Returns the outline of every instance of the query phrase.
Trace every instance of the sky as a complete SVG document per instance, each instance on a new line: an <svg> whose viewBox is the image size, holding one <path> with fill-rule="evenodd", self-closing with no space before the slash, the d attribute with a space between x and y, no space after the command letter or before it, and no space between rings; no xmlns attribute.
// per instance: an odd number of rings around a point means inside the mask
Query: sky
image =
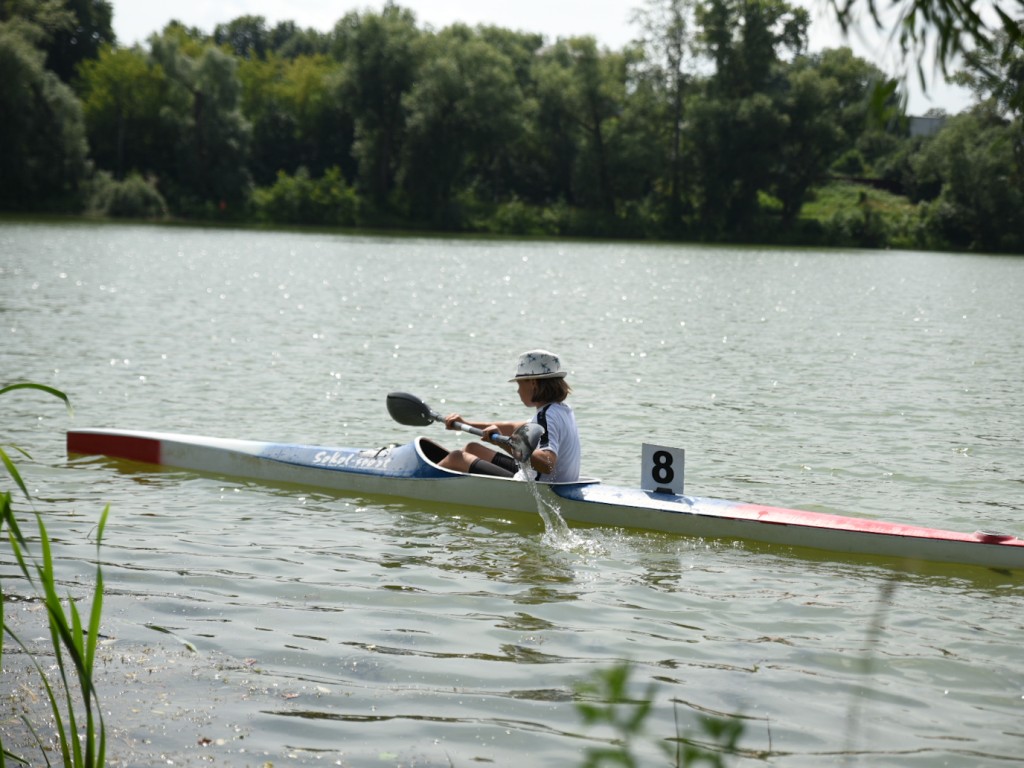
<svg viewBox="0 0 1024 768"><path fill-rule="evenodd" d="M617 51L637 36L637 28L630 23L633 10L643 5L643 0L398 0L398 5L414 12L419 27L439 30L453 23L486 24L544 35L550 42L562 37L593 35L600 44ZM264 16L270 28L280 21L294 21L299 27L328 31L349 11L381 10L385 0L174 0L166 5L155 0L112 0L114 31L121 46L142 43L173 19L211 33L216 25L246 15ZM810 50L849 45L857 55L875 64L893 77L902 74L895 44L866 24L862 33L844 40L828 9L828 0L799 0L811 13ZM921 115L933 108L941 108L954 115L971 104L970 94L961 88L944 84L940 75L924 94L915 74L908 78L908 114ZM924 69L931 71L930 62Z"/></svg>

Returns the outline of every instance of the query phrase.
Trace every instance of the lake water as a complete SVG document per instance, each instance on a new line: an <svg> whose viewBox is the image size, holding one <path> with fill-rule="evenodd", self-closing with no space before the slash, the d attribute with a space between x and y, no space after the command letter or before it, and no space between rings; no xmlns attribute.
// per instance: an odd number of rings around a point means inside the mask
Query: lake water
<svg viewBox="0 0 1024 768"><path fill-rule="evenodd" d="M572 538L547 535L542 518L280 488L98 459L66 459L63 440L68 427L116 427L370 448L409 440L418 432L390 421L383 400L391 389L415 392L440 410L482 419L527 416L509 379L519 351L540 346L558 351L567 363L585 450L583 472L623 486L639 484L641 442L685 447L687 493L958 529L1024 529L1024 259L976 255L399 238L137 226L0 222L0 381L33 380L65 390L75 412L36 392L3 396L3 440L32 453L20 466L53 537L64 590L87 598L94 574L96 520L106 503L112 510L100 553L106 585L100 691L111 730L111 765L574 766L618 733L582 722L574 702L577 685L623 661L632 663L631 692L638 699L653 684L654 710L632 748L646 766L672 764L659 750L679 733L707 741L696 724L703 714L742 716L741 751L727 765L981 766L1014 763L1024 751L1023 575L943 565L910 572L878 561L613 529L578 528ZM436 425L423 430L453 447L464 440ZM11 620L32 623L33 605L10 606ZM4 549L2 573L17 571Z"/></svg>

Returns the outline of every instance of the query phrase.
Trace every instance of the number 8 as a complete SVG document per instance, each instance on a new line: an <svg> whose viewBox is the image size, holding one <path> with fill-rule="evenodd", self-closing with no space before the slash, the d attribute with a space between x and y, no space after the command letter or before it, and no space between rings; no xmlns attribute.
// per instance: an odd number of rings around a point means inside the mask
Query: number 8
<svg viewBox="0 0 1024 768"><path fill-rule="evenodd" d="M654 465L652 469L652 477L656 483L663 484L671 484L674 479L675 473L672 467L673 459L672 454L666 451L656 451L653 455L653 459Z"/></svg>

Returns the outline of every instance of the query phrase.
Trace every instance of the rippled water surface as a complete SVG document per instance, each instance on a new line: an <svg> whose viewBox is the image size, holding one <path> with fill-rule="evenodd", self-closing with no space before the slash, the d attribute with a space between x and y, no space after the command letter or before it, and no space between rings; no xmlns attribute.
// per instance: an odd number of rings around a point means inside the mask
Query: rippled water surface
<svg viewBox="0 0 1024 768"><path fill-rule="evenodd" d="M698 730L703 714L742 716L741 752L729 765L975 766L1008 764L1024 753L1024 663L1020 650L1024 588L1021 575L945 565L909 572L880 561L613 529L575 529L572 539L548 534L540 517L344 496L64 455L66 428L104 426L368 447L406 441L417 433L388 419L383 396L395 388L417 393L437 408L483 419L525 415L509 378L519 351L543 345L566 359L585 446L584 471L618 485L637 485L642 441L685 447L687 491L696 494L962 529L1024 529L1024 259L964 255L382 238L149 227L0 224L0 381L28 379L59 387L73 399L74 415L37 393L1 397L3 437L33 454L21 467L53 536L65 590L87 597L93 580L96 522L104 504L112 509L100 555L106 582L101 693L116 733L108 752L121 765L571 766L618 734L583 722L574 703L578 683L627 660L636 698L653 685L654 711L633 747L646 765L672 764L657 744ZM436 425L425 429L452 446L462 439ZM31 623L33 607L6 610ZM5 552L3 574L17 570ZM6 577L5 593L24 589Z"/></svg>

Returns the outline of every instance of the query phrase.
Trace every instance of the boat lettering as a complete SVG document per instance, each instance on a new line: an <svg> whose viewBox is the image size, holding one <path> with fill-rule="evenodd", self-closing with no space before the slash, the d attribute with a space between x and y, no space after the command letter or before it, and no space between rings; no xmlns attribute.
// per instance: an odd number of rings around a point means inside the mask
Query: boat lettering
<svg viewBox="0 0 1024 768"><path fill-rule="evenodd" d="M328 451L318 451L313 458L313 464L320 466L338 467L339 466L347 466L352 455L336 451L332 452Z"/></svg>
<svg viewBox="0 0 1024 768"><path fill-rule="evenodd" d="M385 468L389 462L389 456L385 455L380 457L337 451L319 451L313 456L313 465L333 468L380 469Z"/></svg>

